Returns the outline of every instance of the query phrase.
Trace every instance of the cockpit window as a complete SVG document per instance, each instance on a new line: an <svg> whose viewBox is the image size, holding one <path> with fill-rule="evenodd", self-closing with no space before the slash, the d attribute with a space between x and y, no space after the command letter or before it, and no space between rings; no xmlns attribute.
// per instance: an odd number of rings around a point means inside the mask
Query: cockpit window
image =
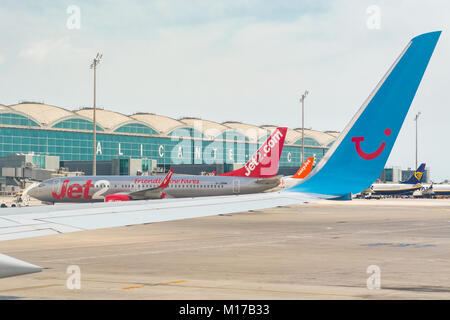
<svg viewBox="0 0 450 320"><path fill-rule="evenodd" d="M45 185L45 183L40 183L38 186L38 188L44 187Z"/></svg>

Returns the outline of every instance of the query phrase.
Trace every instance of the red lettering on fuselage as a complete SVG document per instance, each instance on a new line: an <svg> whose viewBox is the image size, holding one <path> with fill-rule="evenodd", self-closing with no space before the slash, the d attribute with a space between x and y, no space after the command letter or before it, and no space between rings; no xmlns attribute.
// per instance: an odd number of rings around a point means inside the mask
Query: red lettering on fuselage
<svg viewBox="0 0 450 320"><path fill-rule="evenodd" d="M57 190L51 192L53 199L60 200L65 198L73 200L81 199L92 200L92 195L89 194L91 190L96 187L91 179L87 180L84 184L80 184L83 182L75 183L70 183L70 179L65 179L62 184L61 190L57 191ZM135 185L140 184L154 184L158 185L162 183L162 178L145 179L136 178L129 182L126 182L128 187L130 183ZM187 185L191 184L200 185L200 179L190 179L180 178L178 179L171 179L168 185L187 184Z"/></svg>
<svg viewBox="0 0 450 320"><path fill-rule="evenodd" d="M69 186L67 193L68 198L73 199L77 199L81 198L83 189L81 185L77 184L73 184Z"/></svg>
<svg viewBox="0 0 450 320"><path fill-rule="evenodd" d="M93 183L92 185L92 180L87 180L85 184L81 185L76 183L69 185L70 180L64 180L62 187L59 194L55 191L52 191L52 197L55 199L61 199L65 198L66 194L69 199L80 199L83 195L83 198L88 200L92 199L92 197L89 193L91 187L94 187Z"/></svg>
<svg viewBox="0 0 450 320"><path fill-rule="evenodd" d="M169 183L170 184L199 184L200 182L200 180L196 179L187 179L181 178L183 179L178 179L172 178ZM134 182L134 184L161 184L163 180L161 178L151 179L139 179L137 178L133 180Z"/></svg>
<svg viewBox="0 0 450 320"><path fill-rule="evenodd" d="M52 197L55 199L63 199L65 196L67 188L67 186L69 182L69 180L65 180L63 183L60 194L56 194L58 193L56 191L52 191Z"/></svg>
<svg viewBox="0 0 450 320"><path fill-rule="evenodd" d="M84 193L83 195L85 199L92 199L92 195L91 197L89 194L90 187L94 187L94 185L93 185L91 180L87 180L87 182L83 185L84 189Z"/></svg>

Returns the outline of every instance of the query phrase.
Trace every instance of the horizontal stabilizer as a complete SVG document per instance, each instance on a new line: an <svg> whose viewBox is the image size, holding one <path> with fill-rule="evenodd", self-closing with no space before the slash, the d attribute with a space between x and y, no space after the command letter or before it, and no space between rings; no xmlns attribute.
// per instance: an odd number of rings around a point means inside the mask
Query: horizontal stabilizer
<svg viewBox="0 0 450 320"><path fill-rule="evenodd" d="M270 178L259 179L255 181L256 184L263 185L271 185L273 184L278 185L280 183L280 179L283 177L280 175Z"/></svg>
<svg viewBox="0 0 450 320"><path fill-rule="evenodd" d="M34 273L42 271L41 267L34 265L28 263L8 256L0 254L0 278L4 278L8 277Z"/></svg>

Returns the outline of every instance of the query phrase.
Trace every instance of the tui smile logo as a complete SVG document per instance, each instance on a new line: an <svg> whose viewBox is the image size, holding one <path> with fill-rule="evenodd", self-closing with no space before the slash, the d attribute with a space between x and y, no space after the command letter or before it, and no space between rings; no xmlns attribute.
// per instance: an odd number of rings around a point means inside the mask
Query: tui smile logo
<svg viewBox="0 0 450 320"><path fill-rule="evenodd" d="M371 153L367 153L362 150L360 143L364 141L364 137L354 137L350 140L355 143L355 147L357 152L360 157L366 160L371 160L377 158L383 151L387 143L383 142L382 142L378 149L375 152ZM384 132L385 135L388 136L391 134L391 129L387 128Z"/></svg>

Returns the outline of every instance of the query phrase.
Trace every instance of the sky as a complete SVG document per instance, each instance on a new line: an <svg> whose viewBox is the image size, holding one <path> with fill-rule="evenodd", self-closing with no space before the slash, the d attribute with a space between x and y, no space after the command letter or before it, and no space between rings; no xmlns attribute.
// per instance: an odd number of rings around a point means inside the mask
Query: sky
<svg viewBox="0 0 450 320"><path fill-rule="evenodd" d="M450 41L447 33L450 19L450 3L446 0L398 0L394 1L336 0L331 1L195 0L155 0L49 1L20 1L2 0L0 7L0 104L9 105L24 101L38 101L72 110L92 106L93 74L89 67L97 52L104 54L97 72L97 106L123 113L148 112L179 118L188 116L221 122L233 120L258 125L279 125L294 128L301 127L301 106L298 99L305 90L309 91L305 104L305 127L320 130L341 131L412 37L422 33L439 30L443 32L387 164L407 168L415 166L415 114L420 111L418 148L419 162L426 162L431 169L431 179L437 182L450 178L449 118L450 110L445 94L450 82Z"/></svg>

